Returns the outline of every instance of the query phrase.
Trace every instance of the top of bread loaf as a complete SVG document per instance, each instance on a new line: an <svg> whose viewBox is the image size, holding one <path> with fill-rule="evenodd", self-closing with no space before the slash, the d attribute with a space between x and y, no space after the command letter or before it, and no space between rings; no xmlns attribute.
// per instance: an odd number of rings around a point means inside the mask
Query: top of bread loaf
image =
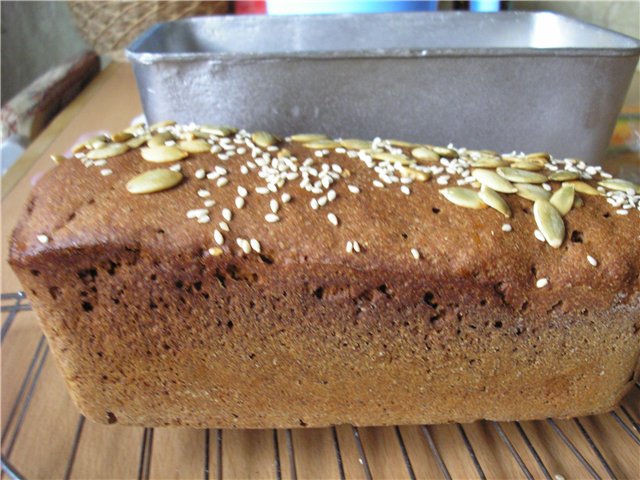
<svg viewBox="0 0 640 480"><path fill-rule="evenodd" d="M278 264L335 264L350 269L400 272L418 268L432 279L474 279L488 283L507 278L512 288L543 292L571 287L575 291L597 292L606 304L638 292L640 264L640 186L627 181L614 179L600 168L574 159L556 159L545 153L508 153L414 144L395 140L334 140L321 135L295 135L282 139L264 132L249 133L225 127L182 125L165 122L147 127L138 125L113 135L96 138L73 148L74 158L54 157L59 165L43 177L34 188L25 213L13 236L10 261L17 266L26 266L53 253L94 247L133 248L162 255L185 253L223 258L231 256Z"/></svg>

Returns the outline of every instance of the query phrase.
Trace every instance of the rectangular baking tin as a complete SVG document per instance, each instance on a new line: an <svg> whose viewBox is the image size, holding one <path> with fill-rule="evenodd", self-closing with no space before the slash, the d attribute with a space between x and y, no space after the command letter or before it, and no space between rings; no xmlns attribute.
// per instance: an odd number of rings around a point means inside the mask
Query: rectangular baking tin
<svg viewBox="0 0 640 480"><path fill-rule="evenodd" d="M333 136L368 138L381 136L429 143L501 150L548 151L557 156L579 157L593 163L604 153L640 53L640 41L557 14L514 12L479 14L464 12L288 16L227 16L194 18L156 25L134 41L126 51L135 71L145 113L150 122L169 119L185 122L228 124L253 130L262 129L275 133L320 132Z"/></svg>

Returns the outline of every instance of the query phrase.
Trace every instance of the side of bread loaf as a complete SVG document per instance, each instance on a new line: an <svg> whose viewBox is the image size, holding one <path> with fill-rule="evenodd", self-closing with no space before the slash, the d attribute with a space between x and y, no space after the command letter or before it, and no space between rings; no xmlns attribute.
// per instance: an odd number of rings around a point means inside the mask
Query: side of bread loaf
<svg viewBox="0 0 640 480"><path fill-rule="evenodd" d="M252 135L223 128L164 125L137 127L77 148L76 158L64 160L37 184L13 238L10 261L29 295L74 400L85 415L97 421L141 425L184 425L204 427L289 427L339 424L374 425L563 417L601 412L612 408L632 383L640 355L640 229L637 187L573 160L557 160L543 154L499 154L387 141L333 140L311 135L279 139L262 131ZM569 209L560 193L564 181L571 185ZM138 175L157 169L174 172L153 178Z"/></svg>

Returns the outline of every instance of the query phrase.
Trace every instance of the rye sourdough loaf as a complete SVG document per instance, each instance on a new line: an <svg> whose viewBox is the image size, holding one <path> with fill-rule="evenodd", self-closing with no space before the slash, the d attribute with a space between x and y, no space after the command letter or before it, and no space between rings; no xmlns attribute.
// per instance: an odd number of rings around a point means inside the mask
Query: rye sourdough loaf
<svg viewBox="0 0 640 480"><path fill-rule="evenodd" d="M10 261L35 308L58 365L81 412L95 421L148 426L185 425L200 427L288 427L338 424L375 425L565 417L603 412L614 407L632 383L640 355L640 187L573 159L555 159L544 153L498 153L384 140L330 139L322 135L295 135L281 139L264 132L249 133L225 127L164 124L136 127L75 147L73 159L55 158L59 164L36 185L11 242Z"/></svg>

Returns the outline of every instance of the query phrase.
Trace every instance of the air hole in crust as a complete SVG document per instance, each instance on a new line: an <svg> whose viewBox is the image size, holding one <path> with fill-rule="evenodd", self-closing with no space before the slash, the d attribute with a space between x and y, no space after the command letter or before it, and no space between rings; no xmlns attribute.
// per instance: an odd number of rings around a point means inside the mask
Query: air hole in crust
<svg viewBox="0 0 640 480"><path fill-rule="evenodd" d="M435 296L432 292L429 291L424 294L423 301L433 309L437 309L438 305L434 300Z"/></svg>
<svg viewBox="0 0 640 480"><path fill-rule="evenodd" d="M432 207L432 212L435 214L439 214L441 210L440 209L436 207Z"/></svg>
<svg viewBox="0 0 640 480"><path fill-rule="evenodd" d="M82 307L85 312L90 312L93 310L93 306L90 302L84 301L86 302L82 302Z"/></svg>
<svg viewBox="0 0 640 480"><path fill-rule="evenodd" d="M583 233L577 230L574 230L571 235L571 242L576 243L583 243Z"/></svg>
<svg viewBox="0 0 640 480"><path fill-rule="evenodd" d="M319 287L315 289L313 293L318 299L322 300L324 292L324 291L323 287Z"/></svg>
<svg viewBox="0 0 640 480"><path fill-rule="evenodd" d="M106 412L107 416L107 420L109 424L117 423L117 419L115 415L111 412Z"/></svg>

